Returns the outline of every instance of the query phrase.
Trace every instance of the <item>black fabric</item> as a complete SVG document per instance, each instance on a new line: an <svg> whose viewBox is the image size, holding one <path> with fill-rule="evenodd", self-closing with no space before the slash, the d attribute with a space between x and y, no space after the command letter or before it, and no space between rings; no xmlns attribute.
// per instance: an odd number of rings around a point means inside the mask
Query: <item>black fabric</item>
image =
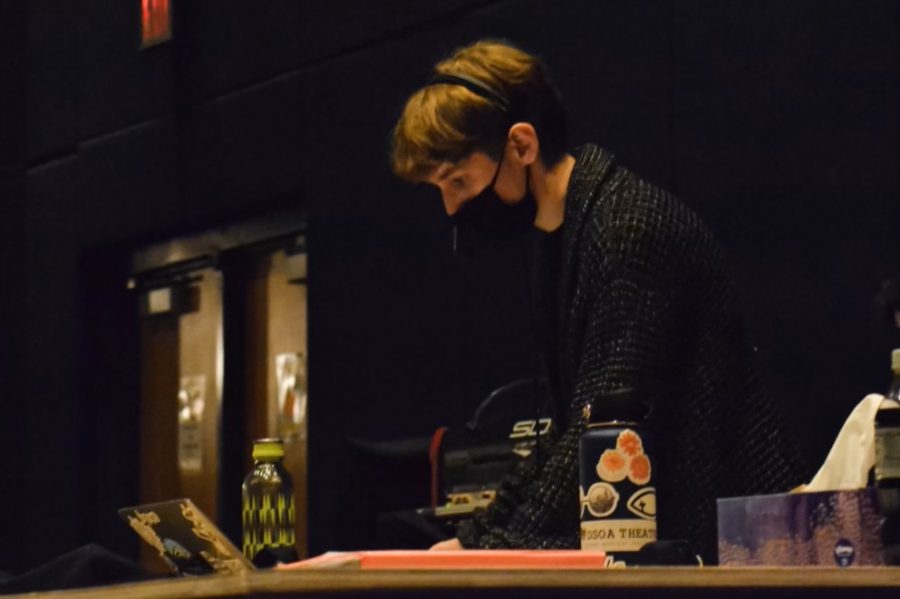
<svg viewBox="0 0 900 599"><path fill-rule="evenodd" d="M143 571L137 563L114 553L97 544L88 544L72 551L23 574L0 581L0 594L7 594L69 589L139 581L159 578Z"/></svg>
<svg viewBox="0 0 900 599"><path fill-rule="evenodd" d="M531 274L531 289L533 308L533 319L537 344L541 353L541 365L545 371L544 375L548 382L554 410L553 416L558 423L565 423L565 404L561 404L560 390L559 337L559 286L563 236L561 227L550 233L534 229Z"/></svg>
<svg viewBox="0 0 900 599"><path fill-rule="evenodd" d="M658 500L658 522L660 539L685 539L699 550L707 562L716 561L716 498L786 490L801 481L796 456L770 398L760 388L740 318L731 278L718 246L697 216L670 195L617 166L611 154L589 144L579 149L566 197L559 300L560 390L569 406L570 425L560 433L542 469L530 462L504 482L493 505L458 530L464 547L575 548L579 546L577 444L585 427L581 413L585 404L600 395L625 387L644 391L658 399L654 409L658 460L654 467Z"/></svg>
<svg viewBox="0 0 900 599"><path fill-rule="evenodd" d="M498 196L495 187L503 165L502 154L491 181L475 196L461 205L459 209L452 217L457 237L469 234L472 238L481 242L495 242L500 239L508 239L520 237L523 231L531 233L538 206L529 190L519 202L510 203L503 200ZM523 174L527 190L527 169Z"/></svg>

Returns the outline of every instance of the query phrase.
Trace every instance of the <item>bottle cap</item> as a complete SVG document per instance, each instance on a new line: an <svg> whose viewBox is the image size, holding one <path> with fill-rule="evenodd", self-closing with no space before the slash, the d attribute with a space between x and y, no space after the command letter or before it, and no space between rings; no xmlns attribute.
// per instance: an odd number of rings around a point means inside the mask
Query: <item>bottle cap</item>
<svg viewBox="0 0 900 599"><path fill-rule="evenodd" d="M900 374L900 349L895 349L892 353L892 371L895 373Z"/></svg>
<svg viewBox="0 0 900 599"><path fill-rule="evenodd" d="M650 396L647 392L632 388L622 388L599 396L585 406L584 416L586 422L594 424L617 421L640 422L647 420L652 412L652 401Z"/></svg>
<svg viewBox="0 0 900 599"><path fill-rule="evenodd" d="M279 458L284 457L284 450L283 441L279 438L264 438L253 441L252 459Z"/></svg>

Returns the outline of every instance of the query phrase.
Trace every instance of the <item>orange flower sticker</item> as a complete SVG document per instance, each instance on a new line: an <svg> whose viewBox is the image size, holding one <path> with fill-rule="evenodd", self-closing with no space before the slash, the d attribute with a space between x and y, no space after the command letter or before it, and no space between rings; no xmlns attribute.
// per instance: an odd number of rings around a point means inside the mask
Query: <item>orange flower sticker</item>
<svg viewBox="0 0 900 599"><path fill-rule="evenodd" d="M632 457L643 453L642 441L639 435L632 430L628 429L625 429L617 436L616 449L630 457Z"/></svg>
<svg viewBox="0 0 900 599"><path fill-rule="evenodd" d="M651 475L651 466L649 458L642 453L631 458L628 469L628 477L635 485L644 485L649 482Z"/></svg>
<svg viewBox="0 0 900 599"><path fill-rule="evenodd" d="M628 458L617 450L607 449L602 454L596 466L597 473L601 480L612 482L618 482L623 480L627 476L628 468Z"/></svg>

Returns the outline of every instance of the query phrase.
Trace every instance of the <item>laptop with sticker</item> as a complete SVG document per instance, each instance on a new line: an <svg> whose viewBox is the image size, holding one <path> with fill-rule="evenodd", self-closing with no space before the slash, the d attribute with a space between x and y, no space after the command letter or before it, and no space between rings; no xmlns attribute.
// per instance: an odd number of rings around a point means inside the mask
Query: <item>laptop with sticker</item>
<svg viewBox="0 0 900 599"><path fill-rule="evenodd" d="M257 569L243 554L189 498L168 501L118 509L119 515L140 537L157 551L164 562L178 575L231 574L250 571Z"/></svg>

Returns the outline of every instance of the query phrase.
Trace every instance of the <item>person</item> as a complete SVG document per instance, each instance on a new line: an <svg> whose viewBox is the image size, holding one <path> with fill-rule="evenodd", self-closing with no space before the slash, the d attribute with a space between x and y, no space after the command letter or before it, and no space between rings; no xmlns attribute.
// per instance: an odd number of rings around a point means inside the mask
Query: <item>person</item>
<svg viewBox="0 0 900 599"><path fill-rule="evenodd" d="M433 78L409 97L392 133L391 163L394 173L404 180L438 187L446 213L462 226L500 234L524 227L534 230L536 247L534 292L541 311L537 327L552 395L562 407L555 417L562 424L541 462L533 459L504 481L490 507L459 528L458 537L434 546L438 549L471 548L575 548L579 546L578 441L586 426L582 411L589 401L620 389L637 389L654 397L660 538L688 540L707 561L716 561L716 498L787 490L797 484L797 462L769 397L761 390L737 308L736 292L720 249L700 219L676 198L621 166L609 152L592 144L569 149L565 109L542 60L508 43L486 40L461 48L435 66Z"/></svg>

